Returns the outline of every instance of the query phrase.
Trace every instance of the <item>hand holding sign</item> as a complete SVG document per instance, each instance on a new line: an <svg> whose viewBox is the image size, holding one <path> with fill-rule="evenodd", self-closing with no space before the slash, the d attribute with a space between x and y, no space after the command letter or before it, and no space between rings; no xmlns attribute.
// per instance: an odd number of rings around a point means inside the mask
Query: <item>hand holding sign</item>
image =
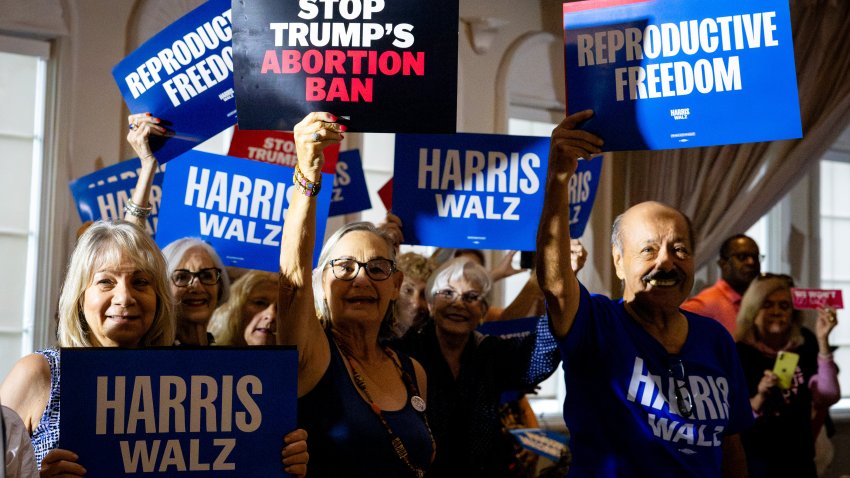
<svg viewBox="0 0 850 478"><path fill-rule="evenodd" d="M69 450L56 448L47 453L40 465L40 477L61 476L85 476L86 472L85 468L77 462L79 458L77 454Z"/></svg>
<svg viewBox="0 0 850 478"><path fill-rule="evenodd" d="M551 138L549 162L549 171L559 175L566 174L565 181L575 173L577 167L577 161L602 152L600 148L604 143L602 139L591 133L582 130L576 129L579 125L593 116L593 110L585 110L566 117L553 131Z"/></svg>
<svg viewBox="0 0 850 478"><path fill-rule="evenodd" d="M137 154L142 166L139 172L136 186L124 209L124 220L135 223L141 227L145 226L146 219L151 214L152 210L149 197L152 189L154 176L157 168L157 161L151 150L149 138L151 134L165 137L174 136L172 132L159 125L160 119L152 116L150 112L128 115L129 130L127 139Z"/></svg>
<svg viewBox="0 0 850 478"><path fill-rule="evenodd" d="M835 308L831 307L826 307L822 308L818 308L817 311L818 315L816 323L816 334L821 351L825 355L830 353L828 345L828 338L830 333L837 325L837 312Z"/></svg>
<svg viewBox="0 0 850 478"><path fill-rule="evenodd" d="M314 112L309 114L294 127L293 133L296 143L296 148L298 156L298 166L307 179L320 177L324 159L323 150L330 145L339 143L344 137L343 133L347 130L346 126L338 123L338 118L330 113L320 112Z"/></svg>

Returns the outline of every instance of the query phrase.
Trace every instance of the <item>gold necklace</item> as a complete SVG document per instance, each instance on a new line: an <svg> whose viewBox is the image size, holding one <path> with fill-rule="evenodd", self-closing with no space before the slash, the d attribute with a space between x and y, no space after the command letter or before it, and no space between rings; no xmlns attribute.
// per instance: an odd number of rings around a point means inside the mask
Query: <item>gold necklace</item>
<svg viewBox="0 0 850 478"><path fill-rule="evenodd" d="M417 478L424 478L425 470L417 467L410 461L408 452L402 441L394 432L384 416L381 409L374 401L368 391L364 380L354 365L352 356L347 347L343 345L331 334L338 348L347 361L351 370L355 385L363 394L369 403L372 411L382 424L388 434L395 453ZM409 395L412 407L421 415L431 442L432 454L432 462L435 451L435 442L425 412L425 401L419 396L418 386L406 371L402 368L400 363L387 347L381 348L390 359L400 374Z"/></svg>

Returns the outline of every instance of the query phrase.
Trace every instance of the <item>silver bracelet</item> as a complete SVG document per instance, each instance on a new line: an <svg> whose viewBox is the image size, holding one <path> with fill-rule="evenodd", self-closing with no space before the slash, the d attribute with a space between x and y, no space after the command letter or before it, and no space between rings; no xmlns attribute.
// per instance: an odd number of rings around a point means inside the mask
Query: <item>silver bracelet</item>
<svg viewBox="0 0 850 478"><path fill-rule="evenodd" d="M143 219L147 218L151 214L152 210L152 206L142 207L136 204L130 199L128 199L124 207L124 212L133 216Z"/></svg>

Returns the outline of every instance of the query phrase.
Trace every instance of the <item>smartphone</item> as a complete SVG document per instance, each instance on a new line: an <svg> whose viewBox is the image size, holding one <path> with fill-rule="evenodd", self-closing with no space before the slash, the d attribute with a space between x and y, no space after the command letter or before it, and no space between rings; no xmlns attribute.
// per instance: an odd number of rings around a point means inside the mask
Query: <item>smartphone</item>
<svg viewBox="0 0 850 478"><path fill-rule="evenodd" d="M529 269L534 268L535 264L535 251L520 251L520 268L525 269Z"/></svg>
<svg viewBox="0 0 850 478"><path fill-rule="evenodd" d="M780 351L777 355L776 361L772 372L777 375L779 387L784 390L790 388L792 379L795 373L799 359L799 355L792 352Z"/></svg>

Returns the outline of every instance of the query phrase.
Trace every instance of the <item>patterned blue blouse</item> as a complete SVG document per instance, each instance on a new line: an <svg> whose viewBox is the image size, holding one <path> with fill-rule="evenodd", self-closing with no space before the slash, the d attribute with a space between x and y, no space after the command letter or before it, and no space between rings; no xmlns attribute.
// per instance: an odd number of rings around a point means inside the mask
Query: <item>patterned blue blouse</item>
<svg viewBox="0 0 850 478"><path fill-rule="evenodd" d="M49 400L41 419L32 436L32 444L35 452L36 462L40 468L42 460L49 451L56 448L59 439L60 399L60 352L56 349L44 349L36 352L46 357L49 364L51 376L51 387Z"/></svg>

